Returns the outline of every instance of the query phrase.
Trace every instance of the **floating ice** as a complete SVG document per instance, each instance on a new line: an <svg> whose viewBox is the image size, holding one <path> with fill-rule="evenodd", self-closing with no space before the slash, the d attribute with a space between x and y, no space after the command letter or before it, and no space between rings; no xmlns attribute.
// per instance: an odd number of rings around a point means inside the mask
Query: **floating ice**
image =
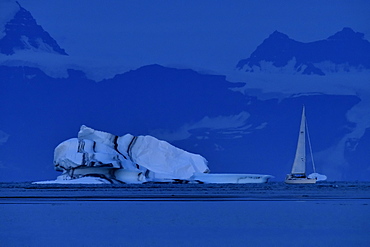
<svg viewBox="0 0 370 247"><path fill-rule="evenodd" d="M322 174L316 173L312 173L308 175L308 178L314 179L315 177L317 181L323 181L327 179L327 176Z"/></svg>
<svg viewBox="0 0 370 247"><path fill-rule="evenodd" d="M113 182L138 183L149 181L181 179L189 179L196 173L205 173L209 172L206 159L199 155L190 153L176 147L164 141L159 140L151 136L135 136L128 134L120 137L106 132L96 130L82 125L77 137L67 140L58 145L55 150L54 157L54 165L56 170L63 172L63 179L68 180L91 176L97 176Z"/></svg>
<svg viewBox="0 0 370 247"><path fill-rule="evenodd" d="M157 139L151 136L135 136L128 134L122 136L118 136L105 132L92 129L83 125L78 133L78 137L69 139L61 143L55 148L54 157L54 165L56 170L63 172L56 180L52 181L36 182L40 183L134 183L157 182L234 183L263 183L268 181L272 176L268 175L250 174L208 174L209 170L206 159L200 155L187 152L172 145L167 142Z"/></svg>

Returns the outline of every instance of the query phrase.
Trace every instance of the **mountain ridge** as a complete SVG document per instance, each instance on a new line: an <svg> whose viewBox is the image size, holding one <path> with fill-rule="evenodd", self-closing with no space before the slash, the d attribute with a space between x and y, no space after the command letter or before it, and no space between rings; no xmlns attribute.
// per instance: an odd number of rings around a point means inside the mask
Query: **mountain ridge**
<svg viewBox="0 0 370 247"><path fill-rule="evenodd" d="M0 180L8 181L17 170L22 168L22 174L18 174L16 179L25 181L50 179L56 176L53 170L52 159L53 150L61 142L71 137L82 124L116 134L151 135L163 140L168 140L174 145L187 151L203 155L209 161L211 172L229 172L270 174L281 180L291 167L298 130L301 107L305 103L310 124L310 133L317 152L328 150L353 129L355 125L346 119L346 113L361 100L356 96L346 95L306 95L276 99L263 100L229 89L242 84L235 84L227 81L224 76L206 75L187 69L176 69L155 65L149 65L118 75L113 78L98 82L88 79L82 71L70 70L68 78L52 78L37 68L0 66L0 75L3 81L0 85L0 105L4 106L0 110L3 121L0 122L0 129L5 137L0 149ZM358 174L347 175L349 168L341 164L324 162L316 159L317 168L331 179L354 179ZM365 179L369 172L362 166L360 179ZM357 157L367 157L367 152L360 149L356 153ZM354 162L352 169L360 167ZM354 155L349 149L347 155Z"/></svg>
<svg viewBox="0 0 370 247"><path fill-rule="evenodd" d="M370 69L370 42L364 39L364 34L354 31L350 28L345 28L324 40L305 43L291 39L288 35L275 31L257 47L255 51L251 54L249 58L240 60L236 66L237 69L252 72L263 70L268 72L272 69L264 65L271 62L271 66L275 68L286 68L291 61L294 64L292 70L296 73L307 75L315 74L318 75L324 75L331 72L337 72L340 70L349 71L353 69L360 71L364 69Z"/></svg>

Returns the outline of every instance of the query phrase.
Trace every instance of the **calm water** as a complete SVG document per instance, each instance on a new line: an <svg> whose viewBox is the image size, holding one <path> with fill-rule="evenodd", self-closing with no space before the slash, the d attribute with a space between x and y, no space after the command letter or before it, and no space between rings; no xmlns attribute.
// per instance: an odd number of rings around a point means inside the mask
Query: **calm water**
<svg viewBox="0 0 370 247"><path fill-rule="evenodd" d="M36 185L29 183L0 183L0 246L286 246L287 242L297 243L301 246L370 246L370 182L327 182L314 185L289 185L274 182L266 184L246 184L242 185L232 184L155 184L133 185Z"/></svg>
<svg viewBox="0 0 370 247"><path fill-rule="evenodd" d="M66 185L55 185L51 184L39 185L28 183L0 183L0 198L2 203L11 200L30 200L34 199L57 200L118 200L301 200L334 199L370 199L370 182L324 182L311 185L290 185L280 182L273 182L264 184L157 184L153 183L145 184L93 185L80 185L76 184Z"/></svg>

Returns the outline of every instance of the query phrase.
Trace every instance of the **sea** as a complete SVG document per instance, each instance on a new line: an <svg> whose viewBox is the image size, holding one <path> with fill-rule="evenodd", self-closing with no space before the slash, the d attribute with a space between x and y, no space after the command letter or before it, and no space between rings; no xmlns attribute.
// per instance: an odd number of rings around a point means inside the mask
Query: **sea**
<svg viewBox="0 0 370 247"><path fill-rule="evenodd" d="M28 183L0 183L0 247L17 246L285 246L289 245L310 246L370 246L370 182L320 182L316 184L300 185L289 185L282 182L271 182L263 184L228 184L158 183L136 184L90 184L86 185L76 184L36 184Z"/></svg>

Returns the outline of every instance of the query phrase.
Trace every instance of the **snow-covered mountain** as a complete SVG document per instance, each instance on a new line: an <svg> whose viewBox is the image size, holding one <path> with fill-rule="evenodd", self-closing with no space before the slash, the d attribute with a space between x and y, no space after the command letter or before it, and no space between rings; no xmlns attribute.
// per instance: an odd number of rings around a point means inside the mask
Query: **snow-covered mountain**
<svg viewBox="0 0 370 247"><path fill-rule="evenodd" d="M345 71L360 71L370 69L370 42L364 39L364 34L354 31L350 28L345 28L324 40L306 43L293 40L287 35L277 31L273 33L259 45L255 51L251 54L249 58L240 60L237 65L238 69L251 72L260 71L268 72L279 71L293 73L298 73L308 75L312 74L323 75L330 73Z"/></svg>
<svg viewBox="0 0 370 247"><path fill-rule="evenodd" d="M6 23L4 31L5 35L0 39L0 53L7 55L11 55L20 50L31 50L39 52L54 53L63 55L67 55L64 49L62 49L54 39L39 25L33 17L30 12L25 9L17 2L19 7L19 9L15 14L13 18Z"/></svg>

